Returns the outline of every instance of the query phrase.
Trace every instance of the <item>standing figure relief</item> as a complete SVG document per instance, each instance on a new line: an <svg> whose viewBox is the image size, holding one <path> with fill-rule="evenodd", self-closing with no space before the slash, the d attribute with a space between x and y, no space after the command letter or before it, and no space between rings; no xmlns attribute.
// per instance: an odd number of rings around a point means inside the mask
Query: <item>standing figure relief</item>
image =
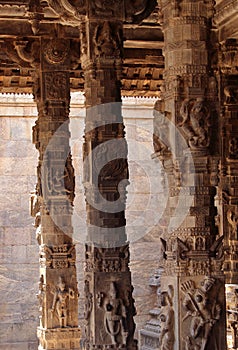
<svg viewBox="0 0 238 350"><path fill-rule="evenodd" d="M109 335L113 345L126 345L128 335L127 324L126 306L122 299L117 296L117 287L115 282L111 282L109 291L108 296L101 295L101 300L99 300L99 304L104 310L104 327L107 335Z"/></svg>
<svg viewBox="0 0 238 350"><path fill-rule="evenodd" d="M76 296L74 291L70 288L66 288L66 285L62 277L59 277L59 280L55 291L54 294L53 302L51 310L52 316L55 314L57 315L59 322L60 328L64 328L68 326L68 321L69 303L69 299L74 299Z"/></svg>
<svg viewBox="0 0 238 350"><path fill-rule="evenodd" d="M173 350L174 343L175 339L174 332L174 318L173 299L173 295L174 291L172 286L170 284L168 287L168 291L163 291L161 294L161 299L160 303L161 305L161 309L160 316L159 316L161 324L160 343L160 350Z"/></svg>

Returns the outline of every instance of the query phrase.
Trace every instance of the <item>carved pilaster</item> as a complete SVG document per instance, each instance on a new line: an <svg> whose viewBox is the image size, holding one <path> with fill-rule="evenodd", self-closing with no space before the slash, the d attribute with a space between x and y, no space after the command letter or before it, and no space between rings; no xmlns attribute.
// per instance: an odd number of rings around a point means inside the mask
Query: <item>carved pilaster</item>
<svg viewBox="0 0 238 350"><path fill-rule="evenodd" d="M38 44L38 60L31 65L36 69L32 72L34 80L34 96L38 110L38 118L33 129L33 142L39 152L39 161L37 169L37 180L36 190L31 199L31 214L35 217L36 235L40 248L40 278L38 299L40 303L40 325L37 332L39 340L39 349L79 349L80 333L78 326L78 295L75 260L76 254L72 239L73 231L71 220L74 195L74 173L69 144L69 113L70 91L69 83L70 67L70 42L62 39L47 39L41 38ZM24 45L16 43L18 52L23 59L29 52Z"/></svg>
<svg viewBox="0 0 238 350"><path fill-rule="evenodd" d="M221 104L221 111L220 115L222 132L221 153L222 153L220 169L220 199L222 206L222 212L221 223L224 234L224 245L225 253L224 270L226 277L226 283L238 284L238 223L238 187L237 183L238 175L237 165L238 159L238 125L237 121L238 111L237 103L238 99L238 86L237 82L238 72L237 68L238 56L238 44L236 39L230 39L221 45L219 58L220 78Z"/></svg>
<svg viewBox="0 0 238 350"><path fill-rule="evenodd" d="M88 230L86 250L85 289L86 294L85 313L86 324L85 331L86 338L85 343L85 349L136 349L137 345L134 336L135 325L133 319L135 312L132 296L131 275L129 269L129 250L125 230L125 204L126 186L128 182L127 145L124 136L124 127L121 111L120 79L122 67L123 43L123 1L111 2L104 6L102 1L96 1L89 4L87 20L81 24L81 60L85 78L86 116L84 151L84 181L88 221Z"/></svg>
<svg viewBox="0 0 238 350"><path fill-rule="evenodd" d="M165 62L163 102L155 116L155 127L157 122L163 125L159 132L155 129L154 141L156 154L163 165L169 188L169 197L166 213L168 224L167 232L162 238L164 262L164 272L161 278L161 294L164 295L163 308L160 318L161 326L160 345L161 349L209 349L215 347L221 350L225 348L225 304L224 277L222 271L222 237L219 237L215 222L216 210L214 201L218 179L218 143L213 134L218 132L218 92L216 78L211 67L212 47L210 39L211 35L211 19L213 12L213 2L197 0L193 1L174 1L160 0L165 44L164 49ZM165 127L168 132L162 132Z"/></svg>

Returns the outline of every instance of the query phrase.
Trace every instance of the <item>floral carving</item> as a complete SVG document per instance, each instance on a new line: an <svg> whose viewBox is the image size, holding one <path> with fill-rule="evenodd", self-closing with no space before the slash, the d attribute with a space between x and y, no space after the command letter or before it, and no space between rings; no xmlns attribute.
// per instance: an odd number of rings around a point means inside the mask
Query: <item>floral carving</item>
<svg viewBox="0 0 238 350"><path fill-rule="evenodd" d="M59 64L63 63L66 59L69 53L69 43L63 40L59 39L55 39L53 40L48 42L45 47L44 50L44 54L46 59L48 63L53 64Z"/></svg>

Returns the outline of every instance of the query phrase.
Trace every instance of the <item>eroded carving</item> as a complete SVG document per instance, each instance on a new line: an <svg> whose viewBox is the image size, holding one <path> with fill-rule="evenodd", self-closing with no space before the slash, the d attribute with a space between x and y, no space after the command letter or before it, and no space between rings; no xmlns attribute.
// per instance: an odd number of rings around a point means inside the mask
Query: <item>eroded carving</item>
<svg viewBox="0 0 238 350"><path fill-rule="evenodd" d="M106 333L110 336L112 344L116 345L120 345L124 344L125 346L127 340L128 332L126 324L126 307L122 299L117 296L118 291L117 290L117 286L115 282L111 282L110 285L109 291L107 296L103 297L100 295L99 305L104 308L104 325Z"/></svg>
<svg viewBox="0 0 238 350"><path fill-rule="evenodd" d="M64 63L69 54L70 49L69 45L69 41L67 41L60 39L53 39L45 44L44 51L44 56L48 63L53 64L60 64Z"/></svg>
<svg viewBox="0 0 238 350"><path fill-rule="evenodd" d="M59 280L54 292L54 295L53 302L51 310L52 314L56 314L58 318L59 322L59 328L63 328L67 327L68 323L67 324L68 318L68 312L70 299L72 299L76 298L76 294L74 290L70 288L67 288L65 283L62 277L59 277Z"/></svg>
<svg viewBox="0 0 238 350"><path fill-rule="evenodd" d="M211 289L215 286L216 280L213 278L206 276L200 283L200 287L196 287L195 282L191 280L182 283L181 288L184 294L183 305L186 312L184 316L182 321L186 323L189 327L189 331L185 337L184 335L185 349L200 349L205 350L211 331L213 327L220 318L221 312L221 305L217 302L217 298L211 297L210 293Z"/></svg>
<svg viewBox="0 0 238 350"><path fill-rule="evenodd" d="M126 21L130 23L139 23L144 19L150 15L155 8L157 4L157 0L127 0L129 1L125 1L125 13Z"/></svg>
<svg viewBox="0 0 238 350"><path fill-rule="evenodd" d="M227 219L230 226L230 239L238 239L238 215L234 213L230 208L227 212Z"/></svg>
<svg viewBox="0 0 238 350"><path fill-rule="evenodd" d="M98 25L95 31L94 42L95 40L95 55L98 57L116 58L120 58L122 55L122 30L113 24L108 21L104 21L104 23Z"/></svg>
<svg viewBox="0 0 238 350"><path fill-rule="evenodd" d="M160 343L160 349L163 350L172 350L173 348L175 339L174 334L174 311L173 304L174 290L172 285L169 285L167 291L162 291L161 294L161 311L159 316L161 324Z"/></svg>
<svg viewBox="0 0 238 350"><path fill-rule="evenodd" d="M195 100L191 99L189 100L184 100L181 107L180 112L181 118L182 116L182 121L178 124L183 130L188 139L188 143L191 149L195 149L204 148L208 147L210 142L209 132L210 122L210 112L207 105L203 99L199 99Z"/></svg>
<svg viewBox="0 0 238 350"><path fill-rule="evenodd" d="M73 2L68 0L47 0L47 1L49 5L52 9L59 17L62 22L65 23L69 24L73 26L78 26L79 24L86 12L86 1L84 0L77 0Z"/></svg>

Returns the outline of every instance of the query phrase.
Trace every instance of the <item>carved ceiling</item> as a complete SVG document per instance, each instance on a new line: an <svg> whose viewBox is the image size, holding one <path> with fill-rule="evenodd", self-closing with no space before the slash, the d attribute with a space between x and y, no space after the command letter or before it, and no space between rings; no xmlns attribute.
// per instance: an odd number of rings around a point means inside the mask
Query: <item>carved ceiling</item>
<svg viewBox="0 0 238 350"><path fill-rule="evenodd" d="M14 42L24 40L36 40L41 36L51 37L55 36L69 38L75 46L79 45L79 29L73 20L69 21L71 25L62 24L62 20L48 5L48 1L36 0L0 0L0 92L32 92L32 83L31 73L32 67L19 59L16 54L14 47ZM163 36L160 23L160 17L159 7L158 5L149 17L143 20L146 15L145 11L138 6L138 12L130 16L130 7L128 7L124 27L124 62L122 80L122 94L126 96L160 96L160 88L162 81L164 63L162 54L163 44ZM238 0L216 0L216 10L214 16L214 23L218 29L218 36L220 41L224 41L228 38L238 38L237 16L238 16ZM71 87L72 91L79 91L84 89L84 78L79 59L78 64L75 64L71 72ZM67 5L67 11L71 12L70 2L64 1ZM148 0L153 6L156 0ZM78 6L85 1L77 0ZM59 1L53 1L55 7ZM138 5L142 2L137 1Z"/></svg>

